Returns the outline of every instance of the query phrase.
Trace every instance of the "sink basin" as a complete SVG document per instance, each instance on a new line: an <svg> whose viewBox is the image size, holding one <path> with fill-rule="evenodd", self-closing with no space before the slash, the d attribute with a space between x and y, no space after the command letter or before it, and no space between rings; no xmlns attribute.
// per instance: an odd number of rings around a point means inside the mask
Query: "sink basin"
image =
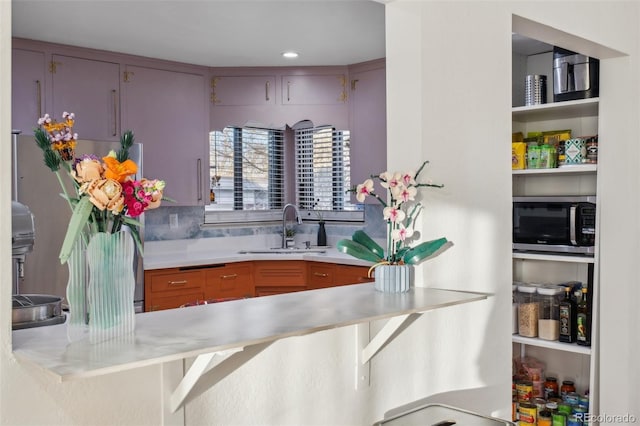
<svg viewBox="0 0 640 426"><path fill-rule="evenodd" d="M275 248L259 249L241 250L237 253L242 254L293 254L316 253L326 253L327 249L325 248L300 248L295 247L291 248Z"/></svg>

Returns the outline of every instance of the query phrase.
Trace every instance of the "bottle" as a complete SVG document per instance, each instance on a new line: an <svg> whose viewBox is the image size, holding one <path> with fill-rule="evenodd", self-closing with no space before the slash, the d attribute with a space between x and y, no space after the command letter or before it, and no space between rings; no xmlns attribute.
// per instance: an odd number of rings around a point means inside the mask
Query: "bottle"
<svg viewBox="0 0 640 426"><path fill-rule="evenodd" d="M576 389L573 381L569 380L564 380L561 387L560 388L560 396L564 399L569 393L576 392Z"/></svg>
<svg viewBox="0 0 640 426"><path fill-rule="evenodd" d="M577 344L585 346L590 346L591 328L591 316L589 310L588 295L587 288L583 287L582 290L582 297L577 306L577 325L576 329L577 335Z"/></svg>
<svg viewBox="0 0 640 426"><path fill-rule="evenodd" d="M570 293L571 291L571 287L565 287L565 298L560 302L559 307L560 328L559 333L559 342L572 343L576 341L576 331L577 309L575 301L571 297Z"/></svg>

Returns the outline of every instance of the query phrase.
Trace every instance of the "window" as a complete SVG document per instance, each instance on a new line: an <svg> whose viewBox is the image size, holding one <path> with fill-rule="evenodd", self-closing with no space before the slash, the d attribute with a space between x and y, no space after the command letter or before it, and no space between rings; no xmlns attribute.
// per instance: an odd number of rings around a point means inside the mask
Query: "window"
<svg viewBox="0 0 640 426"><path fill-rule="evenodd" d="M209 210L262 210L281 209L284 204L284 193L283 134L281 130L255 128L244 128L228 127L221 131L210 132L210 179L211 185Z"/></svg>
<svg viewBox="0 0 640 426"><path fill-rule="evenodd" d="M328 126L323 127L309 127L295 130L296 164L296 197L300 208L306 210L335 211L354 210L356 206L349 203L350 197L347 191L351 187L350 178L350 134L348 130L341 131Z"/></svg>
<svg viewBox="0 0 640 426"><path fill-rule="evenodd" d="M330 126L314 127L310 121L304 121L286 130L251 127L228 127L220 131L212 131L209 138L210 156L210 204L205 207L205 223L238 223L276 221L281 219L281 211L284 205L289 202L297 204L304 218L317 220L319 216L312 210L321 211L323 220L364 221L363 211L350 202L350 194L346 192L350 187L349 130L336 130Z"/></svg>

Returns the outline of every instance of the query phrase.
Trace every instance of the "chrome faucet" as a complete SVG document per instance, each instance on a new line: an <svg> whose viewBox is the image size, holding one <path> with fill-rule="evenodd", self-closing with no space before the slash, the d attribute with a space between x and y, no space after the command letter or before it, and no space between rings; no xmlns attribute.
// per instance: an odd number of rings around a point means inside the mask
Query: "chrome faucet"
<svg viewBox="0 0 640 426"><path fill-rule="evenodd" d="M289 203L283 207L282 222L282 243L281 248L286 248L286 215L287 211L290 207L294 209L297 221L298 224L302 224L302 219L299 211L296 205Z"/></svg>

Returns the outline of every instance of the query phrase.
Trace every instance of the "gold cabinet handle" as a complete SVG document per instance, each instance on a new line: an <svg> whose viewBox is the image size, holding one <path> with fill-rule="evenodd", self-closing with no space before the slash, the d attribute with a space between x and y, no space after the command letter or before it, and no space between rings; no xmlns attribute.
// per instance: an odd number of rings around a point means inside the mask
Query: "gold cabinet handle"
<svg viewBox="0 0 640 426"><path fill-rule="evenodd" d="M269 93L270 91L270 82L268 81L266 81L265 86L265 99L266 101L270 101Z"/></svg>
<svg viewBox="0 0 640 426"><path fill-rule="evenodd" d="M230 274L228 275L221 275L220 278L224 280L227 279L233 279L237 278L238 275L236 274Z"/></svg>
<svg viewBox="0 0 640 426"><path fill-rule="evenodd" d="M113 129L112 136L117 136L117 102L116 91L114 88L112 91L113 115L113 121L112 119Z"/></svg>
<svg viewBox="0 0 640 426"><path fill-rule="evenodd" d="M197 171L196 169L197 175L197 189L198 193L197 196L197 200L198 202L202 201L203 198L202 193L202 178L201 169L202 159L198 157L197 162Z"/></svg>
<svg viewBox="0 0 640 426"><path fill-rule="evenodd" d="M314 272L314 276L321 277L328 277L328 275L329 274L325 273Z"/></svg>
<svg viewBox="0 0 640 426"><path fill-rule="evenodd" d="M36 92L37 100L38 118L42 117L42 99L41 84L40 80L36 80Z"/></svg>
<svg viewBox="0 0 640 426"><path fill-rule="evenodd" d="M181 286L187 284L188 281L186 280L182 280L178 281L168 281L168 285L173 286Z"/></svg>

